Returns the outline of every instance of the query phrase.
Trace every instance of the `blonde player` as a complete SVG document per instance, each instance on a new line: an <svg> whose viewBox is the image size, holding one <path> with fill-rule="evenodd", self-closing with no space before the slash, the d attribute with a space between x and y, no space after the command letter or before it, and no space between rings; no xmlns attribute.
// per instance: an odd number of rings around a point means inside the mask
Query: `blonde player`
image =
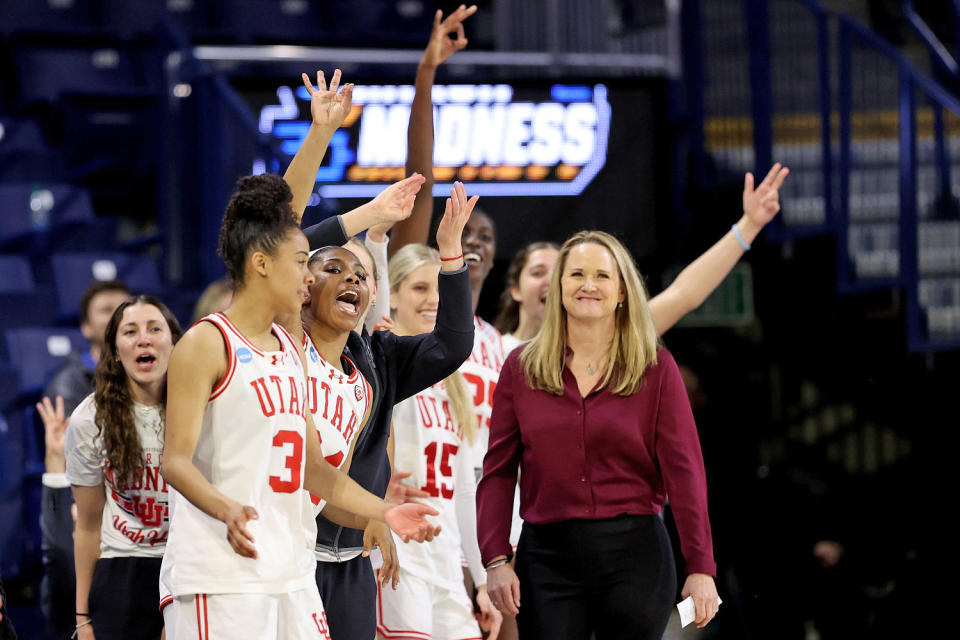
<svg viewBox="0 0 960 640"><path fill-rule="evenodd" d="M394 468L410 475L404 482L423 492L427 496L418 499L440 511L438 521L446 533L431 542L418 545L398 543L397 554L400 565L400 580L398 590L379 589L378 628L380 638L429 638L453 640L481 637L471 602L464 588L461 566L461 550L466 558L474 583L479 586L477 599L484 627L491 630L491 638L496 638L502 617L491 605L485 589L486 577L480 559L476 532L474 464L471 447L478 430L472 399L461 373L456 372L444 380L397 404L394 409L393 428ZM395 332L399 335L412 335L432 331L439 302L438 281L442 255L425 245L411 244L398 251L390 261L391 302Z"/></svg>
<svg viewBox="0 0 960 640"><path fill-rule="evenodd" d="M167 431L161 471L172 488L170 534L160 579L173 600L163 611L167 638L329 638L322 604L314 580L315 559L303 533L309 526L303 504L302 488L364 518L386 521L403 540L429 538L435 530L422 517L434 511L423 505L390 506L368 493L325 461L309 412L303 355L294 338L273 319L299 313L302 297L314 279L307 267L307 241L292 210L290 188L277 176L264 175L241 178L226 211L220 237L220 252L237 287L230 306L222 315L209 316L188 331L171 356L167 412Z"/></svg>

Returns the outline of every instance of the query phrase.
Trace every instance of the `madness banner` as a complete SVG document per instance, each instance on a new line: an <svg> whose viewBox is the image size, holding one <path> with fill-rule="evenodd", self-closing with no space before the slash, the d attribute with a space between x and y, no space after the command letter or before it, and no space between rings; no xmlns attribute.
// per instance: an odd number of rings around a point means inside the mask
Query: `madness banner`
<svg viewBox="0 0 960 640"><path fill-rule="evenodd" d="M507 84L434 85L434 195L447 195L453 180L469 181L471 193L486 196L579 196L606 164L611 112L606 85L551 85L515 87ZM334 136L317 177L317 193L324 198L371 198L380 192L384 186L404 177L407 146L407 127L414 90L413 85L359 85L354 88L352 112ZM285 154L295 154L309 128L309 97L304 87L280 86L276 91L276 103L261 107L259 115L260 132L277 137ZM279 162L260 157L254 161L253 172L277 171Z"/></svg>

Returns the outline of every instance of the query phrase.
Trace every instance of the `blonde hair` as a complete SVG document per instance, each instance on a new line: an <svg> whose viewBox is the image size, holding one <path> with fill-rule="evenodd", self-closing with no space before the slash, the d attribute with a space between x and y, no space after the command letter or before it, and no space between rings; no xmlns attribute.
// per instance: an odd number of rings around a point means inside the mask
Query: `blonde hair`
<svg viewBox="0 0 960 640"><path fill-rule="evenodd" d="M476 437L478 420L471 397L468 393L465 380L459 371L455 371L443 381L450 402L451 414L459 428L463 439L472 445ZM403 282L413 271L426 264L441 264L440 255L438 251L423 244L406 244L390 258L388 266L391 294L395 294Z"/></svg>
<svg viewBox="0 0 960 640"><path fill-rule="evenodd" d="M561 280L569 254L574 247L588 243L598 244L608 250L616 262L625 299L615 312L615 328L608 354L606 369L599 388L608 388L614 395L627 396L637 392L647 368L656 364L658 341L643 282L631 255L615 237L602 231L580 231L566 241L560 250L547 297L543 324L538 334L530 341L521 354L521 363L528 382L532 387L557 395L563 395L562 375L565 364L567 341L567 315L562 303Z"/></svg>
<svg viewBox="0 0 960 640"><path fill-rule="evenodd" d="M207 315L224 310L219 304L222 297L228 293L232 293L234 289L233 283L230 278L221 278L209 284L203 292L197 301L193 314L192 322L196 322Z"/></svg>

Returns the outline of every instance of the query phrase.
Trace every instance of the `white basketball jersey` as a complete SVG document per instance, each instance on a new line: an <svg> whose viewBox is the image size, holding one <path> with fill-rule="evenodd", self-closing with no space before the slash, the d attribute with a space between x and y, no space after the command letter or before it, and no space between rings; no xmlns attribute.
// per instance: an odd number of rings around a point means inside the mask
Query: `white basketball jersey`
<svg viewBox="0 0 960 640"><path fill-rule="evenodd" d="M481 468L488 444L493 394L497 384L505 356L501 335L497 329L475 315L475 341L472 353L459 369L468 384L468 392L472 394L475 409L478 419L478 430L476 440L473 445L473 462L478 471Z"/></svg>
<svg viewBox="0 0 960 640"><path fill-rule="evenodd" d="M296 343L288 332L274 323L272 331L282 345L279 351L263 352L246 339L223 313L203 318L220 329L228 354L227 373L211 392L192 462L213 486L230 498L256 509L260 519L246 522L259 557L250 560L235 553L226 539L227 525L204 513L171 488L170 493L170 533L161 571L161 581L175 597L198 593L285 593L314 586L315 562L311 547L303 537L310 517L303 507L307 395L304 373Z"/></svg>
<svg viewBox="0 0 960 640"><path fill-rule="evenodd" d="M423 490L431 495L416 500L438 509L440 515L429 519L442 526L442 533L429 543L403 543L399 538L395 538L400 566L424 580L452 589L462 589L461 552L461 536L456 511L455 496L462 491L474 501L474 466L471 449L461 438L461 433L451 413L448 396L443 381L395 405L393 415L395 457L394 468L412 474L403 482Z"/></svg>
<svg viewBox="0 0 960 640"><path fill-rule="evenodd" d="M316 429L320 437L322 452L327 462L337 468L342 467L347 458L352 443L363 426L369 406L371 396L370 387L358 368L347 358L353 370L349 376L333 366L322 357L305 331L304 344L307 366L307 391L308 405ZM314 517L320 512L325 504L324 500L310 494Z"/></svg>

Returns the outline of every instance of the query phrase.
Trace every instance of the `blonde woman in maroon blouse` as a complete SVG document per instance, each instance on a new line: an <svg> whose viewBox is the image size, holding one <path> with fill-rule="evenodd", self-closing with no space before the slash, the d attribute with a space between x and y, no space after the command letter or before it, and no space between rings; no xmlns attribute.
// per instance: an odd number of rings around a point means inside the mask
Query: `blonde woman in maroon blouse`
<svg viewBox="0 0 960 640"><path fill-rule="evenodd" d="M622 639L661 638L673 606L677 580L669 539L658 514L669 494L678 529L687 573L681 595L694 597L697 625L703 627L714 617L718 606L704 467L696 428L681 378L671 354L659 346L642 281L629 253L611 234L587 230L575 235L562 246L547 298L543 329L524 349L513 352L505 362L494 398L489 447L477 495L479 540L491 599L502 611L517 614L521 638ZM525 523L517 551L516 573L511 566L509 537L515 481L521 464L521 514Z"/></svg>

